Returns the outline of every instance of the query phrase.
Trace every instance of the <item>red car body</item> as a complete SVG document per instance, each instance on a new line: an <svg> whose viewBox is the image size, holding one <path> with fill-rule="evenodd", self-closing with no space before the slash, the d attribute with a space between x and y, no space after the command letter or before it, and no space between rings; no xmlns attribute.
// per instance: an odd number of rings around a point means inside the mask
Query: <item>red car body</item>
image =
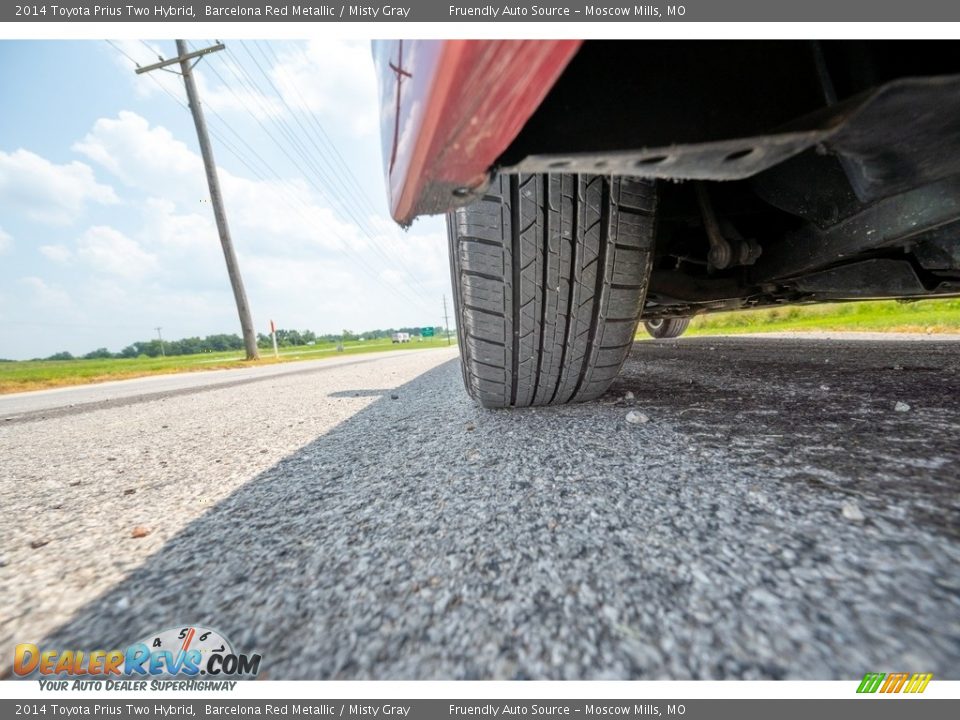
<svg viewBox="0 0 960 720"><path fill-rule="evenodd" d="M488 170L508 146L545 97L581 45L580 40L534 41L494 40L405 40L376 42L373 47L380 85L382 146L391 215L402 224L409 224L417 215L444 212L453 204L451 200L485 184Z"/></svg>

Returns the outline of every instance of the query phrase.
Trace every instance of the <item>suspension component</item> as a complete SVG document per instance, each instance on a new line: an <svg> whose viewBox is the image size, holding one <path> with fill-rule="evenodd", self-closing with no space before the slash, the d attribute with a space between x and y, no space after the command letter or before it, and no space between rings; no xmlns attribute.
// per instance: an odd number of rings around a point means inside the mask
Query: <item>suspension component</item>
<svg viewBox="0 0 960 720"><path fill-rule="evenodd" d="M762 252L760 245L753 239L745 239L728 221L721 224L718 220L704 182L695 183L698 202L710 247L707 259L708 271L722 270L732 266L753 265Z"/></svg>

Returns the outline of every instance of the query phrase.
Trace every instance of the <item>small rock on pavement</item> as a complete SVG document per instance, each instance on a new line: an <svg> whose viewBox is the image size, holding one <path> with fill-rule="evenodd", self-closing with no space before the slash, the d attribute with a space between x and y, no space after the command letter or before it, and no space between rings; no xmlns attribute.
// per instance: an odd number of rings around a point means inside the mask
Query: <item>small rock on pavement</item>
<svg viewBox="0 0 960 720"><path fill-rule="evenodd" d="M390 398L390 399L395 400L399 399L399 395L395 393L391 393Z"/></svg>
<svg viewBox="0 0 960 720"><path fill-rule="evenodd" d="M625 420L629 423L634 424L643 424L649 422L649 418L642 413L635 411L631 411L627 413Z"/></svg>
<svg viewBox="0 0 960 720"><path fill-rule="evenodd" d="M848 502L843 505L842 510L842 514L846 519L857 522L862 522L865 518L858 504L854 502Z"/></svg>
<svg viewBox="0 0 960 720"><path fill-rule="evenodd" d="M150 534L150 529L143 526L137 526L132 530L131 535L132 538L142 538Z"/></svg>
<svg viewBox="0 0 960 720"><path fill-rule="evenodd" d="M901 401L897 401L893 409L897 412L907 412L911 409L910 405L906 403Z"/></svg>

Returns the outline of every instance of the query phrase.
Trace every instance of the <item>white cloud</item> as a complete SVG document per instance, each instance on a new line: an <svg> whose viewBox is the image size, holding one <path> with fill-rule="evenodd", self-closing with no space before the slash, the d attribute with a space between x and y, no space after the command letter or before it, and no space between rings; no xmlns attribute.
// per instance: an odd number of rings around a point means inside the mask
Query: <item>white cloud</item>
<svg viewBox="0 0 960 720"><path fill-rule="evenodd" d="M279 64L275 64L270 72L276 85L289 105L314 112L332 124L347 129L356 136L371 136L377 131L379 114L375 73L368 41L325 39L309 41L304 48L284 48L278 52Z"/></svg>
<svg viewBox="0 0 960 720"><path fill-rule="evenodd" d="M151 197L144 203L141 227L130 235L144 248L149 248L157 257L159 265L155 279L165 287L178 290L214 291L223 289L226 275L222 251L216 227L208 205L204 205L205 212L178 211L175 204L166 199Z"/></svg>
<svg viewBox="0 0 960 720"><path fill-rule="evenodd" d="M164 254L195 251L198 247L210 245L209 241L218 239L216 226L210 213L202 214L192 212L178 213L176 204L164 198L156 197L148 197L144 204L144 214L143 243L164 251Z"/></svg>
<svg viewBox="0 0 960 720"><path fill-rule="evenodd" d="M80 162L57 165L42 157L24 149L19 149L10 154L0 151L0 205L14 212L21 212L31 219L52 224L69 224L79 217L88 202L107 204L117 203L118 199L112 187L98 183L90 166Z"/></svg>
<svg viewBox="0 0 960 720"><path fill-rule="evenodd" d="M207 197L202 160L182 142L175 139L167 129L161 126L151 127L147 120L133 112L121 111L116 118L99 118L90 133L73 145L73 149L106 169L129 185L150 190L162 190L179 199L187 199L197 204Z"/></svg>
<svg viewBox="0 0 960 720"><path fill-rule="evenodd" d="M73 257L73 252L65 245L59 243L54 245L46 245L40 246L39 251L49 259L55 262L62 263L66 262Z"/></svg>
<svg viewBox="0 0 960 720"><path fill-rule="evenodd" d="M49 284L38 276L26 276L19 280L28 290L32 304L46 311L52 310L70 317L75 316L75 306L68 292L58 286Z"/></svg>
<svg viewBox="0 0 960 720"><path fill-rule="evenodd" d="M346 246L355 247L364 242L356 225L340 220L330 208L321 204L315 191L301 180L281 181L254 181L222 172L221 176L227 210L231 219L231 226L244 233L254 247L270 249L273 253L286 255L338 250Z"/></svg>
<svg viewBox="0 0 960 720"><path fill-rule="evenodd" d="M101 174L105 169L123 191L124 211L68 240L51 236L33 257L71 264L71 278L60 287L35 277L23 281L19 310L41 324L70 324L72 334L57 340L76 354L104 345L117 350L159 324L171 338L239 330L200 155L167 130L132 112L121 112L115 117L98 119L74 148ZM284 180L257 180L219 169L232 234L258 331L263 331L271 316L284 327L308 328L321 332L440 322L440 295L448 290L445 243L439 220L430 219L403 233L384 215L357 215L369 229L373 240L350 219L331 209L318 189L297 173Z"/></svg>
<svg viewBox="0 0 960 720"><path fill-rule="evenodd" d="M165 202L168 209L161 214L168 216L176 212L193 217L191 231L196 242L209 229L217 239L201 157L163 127L152 126L138 114L124 111L116 118L100 118L83 140L75 144L75 149L130 184L164 200L151 200L154 214ZM318 193L303 180L253 180L236 176L220 168L219 174L230 224L238 243L242 240L251 248L268 248L276 254L299 254L358 246L364 241L355 225L341 220L319 200ZM178 240L168 231L164 242L182 242L188 233L180 232Z"/></svg>
<svg viewBox="0 0 960 720"><path fill-rule="evenodd" d="M94 271L112 274L127 278L138 278L155 269L157 264L157 257L142 250L139 244L122 233L108 226L95 226L88 229L78 240L78 256L91 266Z"/></svg>
<svg viewBox="0 0 960 720"><path fill-rule="evenodd" d="M0 227L0 255L7 251L11 248L13 244L13 240L12 236L8 233L4 231L2 227Z"/></svg>

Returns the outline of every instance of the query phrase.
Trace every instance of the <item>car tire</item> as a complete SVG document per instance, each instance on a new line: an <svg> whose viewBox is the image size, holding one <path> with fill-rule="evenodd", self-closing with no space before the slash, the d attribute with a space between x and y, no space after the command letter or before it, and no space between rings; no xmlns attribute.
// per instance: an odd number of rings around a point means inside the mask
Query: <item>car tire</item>
<svg viewBox="0 0 960 720"><path fill-rule="evenodd" d="M620 371L633 343L649 280L655 227L656 187L653 180L554 173L550 175L504 175L495 178L481 200L448 213L448 233L461 364L467 392L484 406L493 408L559 404L592 400L603 394Z"/></svg>
<svg viewBox="0 0 960 720"><path fill-rule="evenodd" d="M663 318L659 319L645 321L644 325L646 330L652 337L661 339L678 337L685 332L690 322L690 318Z"/></svg>

